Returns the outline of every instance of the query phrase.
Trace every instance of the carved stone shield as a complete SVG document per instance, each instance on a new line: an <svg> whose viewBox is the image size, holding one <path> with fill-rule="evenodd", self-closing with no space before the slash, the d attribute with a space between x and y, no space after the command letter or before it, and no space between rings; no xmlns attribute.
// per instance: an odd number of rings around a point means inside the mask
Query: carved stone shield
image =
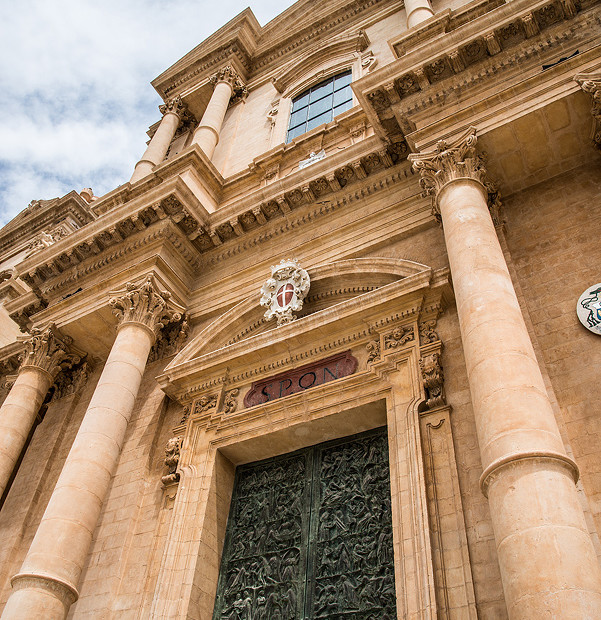
<svg viewBox="0 0 601 620"><path fill-rule="evenodd" d="M301 310L306 296L310 287L310 279L307 271L301 268L296 259L281 260L278 265L271 267L271 277L266 281L261 290L262 296L259 304L267 308L264 316L268 321L276 317L278 326L288 323L297 318L293 313Z"/></svg>

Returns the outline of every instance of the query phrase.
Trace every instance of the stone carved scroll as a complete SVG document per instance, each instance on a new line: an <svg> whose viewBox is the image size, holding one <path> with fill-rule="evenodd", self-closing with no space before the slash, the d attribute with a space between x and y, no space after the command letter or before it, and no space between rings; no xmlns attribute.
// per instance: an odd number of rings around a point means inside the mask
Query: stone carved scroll
<svg viewBox="0 0 601 620"><path fill-rule="evenodd" d="M195 416L211 411L217 408L218 396L214 394L212 395L204 395L200 397L184 409L184 415L180 423L183 424L187 421L190 415Z"/></svg>
<svg viewBox="0 0 601 620"><path fill-rule="evenodd" d="M189 334L189 329L188 314L183 314L179 320L175 320L166 325L161 331L154 344L149 355L148 362L150 363L166 357L174 355L180 351Z"/></svg>

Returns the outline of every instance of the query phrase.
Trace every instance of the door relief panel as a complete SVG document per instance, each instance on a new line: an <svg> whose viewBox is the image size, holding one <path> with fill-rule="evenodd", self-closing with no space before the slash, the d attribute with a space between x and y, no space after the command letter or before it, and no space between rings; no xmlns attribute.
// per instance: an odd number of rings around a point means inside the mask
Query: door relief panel
<svg viewBox="0 0 601 620"><path fill-rule="evenodd" d="M239 467L237 471L213 620L315 620L322 619L391 620L396 617L387 436L384 428L361 435L316 446L267 461Z"/></svg>

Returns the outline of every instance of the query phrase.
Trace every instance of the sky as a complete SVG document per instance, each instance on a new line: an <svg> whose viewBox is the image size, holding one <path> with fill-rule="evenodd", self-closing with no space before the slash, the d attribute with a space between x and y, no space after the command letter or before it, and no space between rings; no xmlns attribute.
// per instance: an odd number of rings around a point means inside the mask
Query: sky
<svg viewBox="0 0 601 620"><path fill-rule="evenodd" d="M161 118L157 106L163 103L149 82L249 5L249 0L94 0L20 0L10 3L4 0L3 18L0 22L0 163L0 226L4 225L35 199L49 199L90 186L98 197L129 180L135 164L144 151L148 127ZM292 0L250 0L250 5L259 22L264 25L292 4Z"/></svg>

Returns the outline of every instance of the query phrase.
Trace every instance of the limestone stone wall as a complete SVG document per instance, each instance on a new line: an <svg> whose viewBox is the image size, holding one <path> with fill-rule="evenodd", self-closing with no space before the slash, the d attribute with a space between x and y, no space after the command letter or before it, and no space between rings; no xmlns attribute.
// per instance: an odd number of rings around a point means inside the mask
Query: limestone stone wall
<svg viewBox="0 0 601 620"><path fill-rule="evenodd" d="M599 374L601 359L599 337L586 330L579 322L576 315L576 301L587 287L600 281L599 263L601 255L597 232L601 220L601 160L591 147L591 164L572 171L513 195L504 202L507 215L507 242L536 340L560 410L566 439L580 469L581 480L598 532L601 525L601 465L598 454L601 425L597 404L601 397Z"/></svg>

